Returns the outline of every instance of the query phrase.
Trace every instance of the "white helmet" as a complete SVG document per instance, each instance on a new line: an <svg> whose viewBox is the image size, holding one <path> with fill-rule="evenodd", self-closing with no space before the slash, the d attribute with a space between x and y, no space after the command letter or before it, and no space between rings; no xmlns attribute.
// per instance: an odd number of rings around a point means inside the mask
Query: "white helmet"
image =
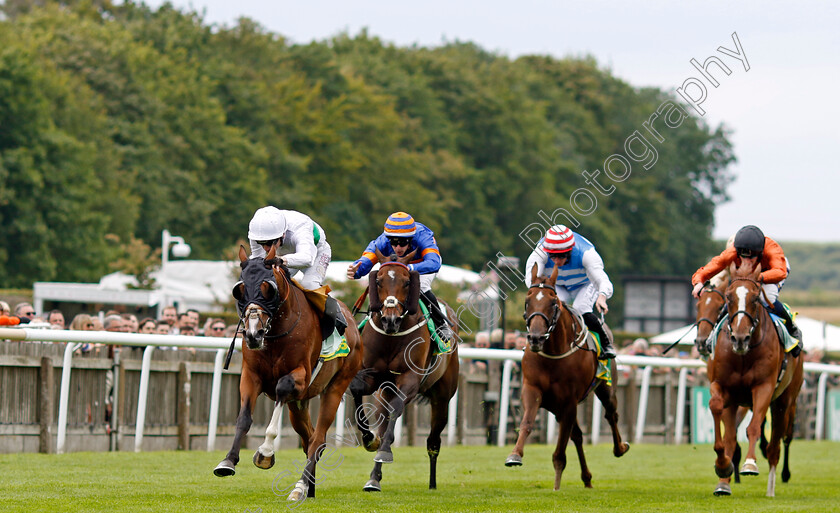
<svg viewBox="0 0 840 513"><path fill-rule="evenodd" d="M282 211L272 206L268 206L258 209L255 213L249 224L248 238L255 241L267 241L277 239L281 237L285 234L287 225L285 217Z"/></svg>

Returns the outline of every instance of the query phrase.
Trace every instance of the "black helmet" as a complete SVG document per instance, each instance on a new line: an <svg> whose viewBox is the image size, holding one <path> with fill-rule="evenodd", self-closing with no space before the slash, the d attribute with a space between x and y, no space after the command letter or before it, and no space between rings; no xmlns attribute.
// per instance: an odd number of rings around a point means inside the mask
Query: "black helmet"
<svg viewBox="0 0 840 513"><path fill-rule="evenodd" d="M749 225L740 229L737 233L734 240L734 247L738 250L748 250L757 253L763 252L765 243L765 237L762 231L757 227L753 225Z"/></svg>

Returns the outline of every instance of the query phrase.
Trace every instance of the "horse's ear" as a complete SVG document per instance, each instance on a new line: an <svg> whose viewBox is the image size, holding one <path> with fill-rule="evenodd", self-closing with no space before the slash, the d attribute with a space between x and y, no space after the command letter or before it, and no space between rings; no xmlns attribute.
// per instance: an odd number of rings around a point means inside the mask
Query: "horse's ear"
<svg viewBox="0 0 840 513"><path fill-rule="evenodd" d="M265 258L265 260L272 260L275 258L276 254L276 246L272 245L271 248L267 254Z"/></svg>
<svg viewBox="0 0 840 513"><path fill-rule="evenodd" d="M277 286L276 282L267 281L263 281L260 286L261 293L266 299L270 301L275 298L278 294Z"/></svg>
<svg viewBox="0 0 840 513"><path fill-rule="evenodd" d="M241 263L247 261L248 257L247 253L244 246L240 244L239 253L239 258Z"/></svg>
<svg viewBox="0 0 840 513"><path fill-rule="evenodd" d="M418 250L419 249L415 249L415 250L407 254L402 257L398 258L399 262L407 265L407 264L413 260Z"/></svg>
<svg viewBox="0 0 840 513"><path fill-rule="evenodd" d="M419 308L420 284L420 274L416 271L410 271L409 276L410 274L409 289L408 296L406 301L408 314L411 315L415 314Z"/></svg>
<svg viewBox="0 0 840 513"><path fill-rule="evenodd" d="M552 287L556 286L555 285L559 270L559 266L555 265L554 269L548 281L548 285Z"/></svg>
<svg viewBox="0 0 840 513"><path fill-rule="evenodd" d="M244 282L240 280L234 286L232 290L232 295L237 302L242 301L244 297Z"/></svg>
<svg viewBox="0 0 840 513"><path fill-rule="evenodd" d="M762 267L760 262L758 262L753 273L752 277L757 281L759 280L760 275L762 271Z"/></svg>
<svg viewBox="0 0 840 513"><path fill-rule="evenodd" d="M382 304L379 298L377 280L377 273L371 273L368 275L369 283L369 311L374 312L379 312L382 308Z"/></svg>
<svg viewBox="0 0 840 513"><path fill-rule="evenodd" d="M536 282L538 273L538 265L539 264L535 263L532 268L531 271L531 282L532 286Z"/></svg>
<svg viewBox="0 0 840 513"><path fill-rule="evenodd" d="M387 261L387 259L381 252L378 248L379 247L375 247L375 255L380 265L386 261Z"/></svg>
<svg viewBox="0 0 840 513"><path fill-rule="evenodd" d="M738 269L734 261L729 266L730 279L735 277Z"/></svg>

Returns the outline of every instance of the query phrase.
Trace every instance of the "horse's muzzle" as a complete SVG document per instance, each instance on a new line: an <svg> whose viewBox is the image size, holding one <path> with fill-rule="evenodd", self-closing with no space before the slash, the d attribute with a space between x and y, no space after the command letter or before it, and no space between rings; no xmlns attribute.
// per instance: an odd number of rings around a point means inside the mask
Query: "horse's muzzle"
<svg viewBox="0 0 840 513"><path fill-rule="evenodd" d="M244 339L247 347L252 350L261 350L263 347L265 338L264 337L264 329L259 329L254 332L247 329L244 334Z"/></svg>
<svg viewBox="0 0 840 513"><path fill-rule="evenodd" d="M530 349L534 352L542 352L545 340L545 335L535 335L528 333L526 337L529 344Z"/></svg>
<svg viewBox="0 0 840 513"><path fill-rule="evenodd" d="M731 334L730 337L734 353L739 355L743 355L747 353L749 349L749 345L751 337L750 334L743 335L739 335Z"/></svg>
<svg viewBox="0 0 840 513"><path fill-rule="evenodd" d="M401 317L396 315L383 315L381 320L384 331L388 334L393 334L398 332L401 321Z"/></svg>

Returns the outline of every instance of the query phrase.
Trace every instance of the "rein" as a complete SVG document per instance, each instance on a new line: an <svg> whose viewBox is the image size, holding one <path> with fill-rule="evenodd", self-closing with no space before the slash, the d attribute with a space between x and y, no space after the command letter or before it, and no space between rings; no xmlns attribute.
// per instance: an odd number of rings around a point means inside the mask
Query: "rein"
<svg viewBox="0 0 840 513"><path fill-rule="evenodd" d="M376 325L372 317L372 313L378 313L381 317L381 308L391 308L402 307L402 314L398 316L400 326L408 313L408 307L404 301L398 301L394 296L389 296L382 302L382 306L377 312L369 308L368 315L369 323L377 333L389 336L401 336L405 334L410 333L418 329L426 322L425 316L420 323L407 330L393 334L389 334ZM391 265L401 266L410 272L410 268L404 263L396 261L388 261L380 264L380 268ZM360 298L361 302L365 301L363 297L367 294L367 290ZM357 304L361 305L357 300Z"/></svg>
<svg viewBox="0 0 840 513"><path fill-rule="evenodd" d="M264 339L276 339L281 338L291 333L297 325L301 318L301 308L299 303L298 306L297 318L289 329L282 333L277 335L272 335L268 334L270 328L271 322L280 311L280 308L288 301L291 291L292 285L286 276L286 272L282 272L283 280L286 286L286 295L279 303L276 311L272 313L270 318L266 323Z"/></svg>
<svg viewBox="0 0 840 513"><path fill-rule="evenodd" d="M540 336L544 343L549 340L557 325L562 310L559 303L559 301L556 297L553 302L553 312L551 321L546 315L541 312L533 312L530 316L522 315L526 322L526 327L530 332L530 323L533 318L537 316L542 317L548 325L548 328L544 334ZM569 356L581 348L586 336L586 330L580 329L574 341L572 341L570 349L559 355L552 355L542 351L535 352L540 356L551 359L562 359ZM529 288L552 289L554 288L542 283L529 286Z"/></svg>
<svg viewBox="0 0 840 513"><path fill-rule="evenodd" d="M731 325L732 320L739 314L746 316L750 320L751 326L749 333L750 339L760 322L761 315L759 312L754 318L751 314L744 310L736 310L729 318L727 321L727 327L731 333L732 330ZM752 278L744 277L739 277L731 280L730 284L739 281L746 281L755 284L758 288L760 294L763 293L765 300L770 305L766 293L760 283ZM750 344L746 347L751 348L758 346L761 342L760 338L755 344ZM758 296L751 302L756 303L758 302Z"/></svg>

